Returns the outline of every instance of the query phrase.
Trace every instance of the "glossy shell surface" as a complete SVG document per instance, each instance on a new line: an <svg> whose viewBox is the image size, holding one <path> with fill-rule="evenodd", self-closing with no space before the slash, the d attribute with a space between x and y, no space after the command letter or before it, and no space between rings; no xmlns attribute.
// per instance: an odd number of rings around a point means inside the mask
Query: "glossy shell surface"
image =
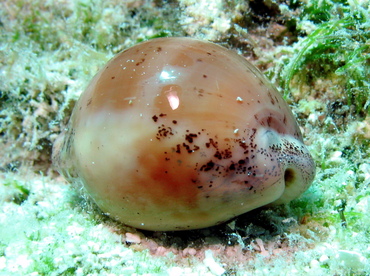
<svg viewBox="0 0 370 276"><path fill-rule="evenodd" d="M82 182L87 192L102 210L113 218L133 227L150 230L180 230L201 228L219 224L245 212L270 203L285 203L297 197L308 188L314 178L315 170L314 162L303 143L299 128L288 106L279 93L254 66L237 54L215 44L187 38L160 38L141 43L118 54L95 76L75 106L67 131L61 135L54 147L53 159L60 172L71 182Z"/></svg>

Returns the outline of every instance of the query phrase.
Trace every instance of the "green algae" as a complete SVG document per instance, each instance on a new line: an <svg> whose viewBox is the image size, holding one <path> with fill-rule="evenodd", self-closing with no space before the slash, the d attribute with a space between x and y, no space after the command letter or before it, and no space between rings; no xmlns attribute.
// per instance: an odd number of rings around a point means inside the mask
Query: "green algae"
<svg viewBox="0 0 370 276"><path fill-rule="evenodd" d="M370 104L369 100L370 86L369 78L370 74L370 17L368 11L355 1L327 1L312 1L303 10L300 16L300 20L309 20L317 24L314 31L304 38L295 46L296 50L293 59L289 61L281 74L281 85L285 90L285 94L289 93L292 83L293 77L298 76L300 82L309 83L314 82L319 78L327 77L334 73L343 78L342 88L345 92L346 98L346 104L349 106L354 105L354 112L363 116L369 115L370 109Z"/></svg>

